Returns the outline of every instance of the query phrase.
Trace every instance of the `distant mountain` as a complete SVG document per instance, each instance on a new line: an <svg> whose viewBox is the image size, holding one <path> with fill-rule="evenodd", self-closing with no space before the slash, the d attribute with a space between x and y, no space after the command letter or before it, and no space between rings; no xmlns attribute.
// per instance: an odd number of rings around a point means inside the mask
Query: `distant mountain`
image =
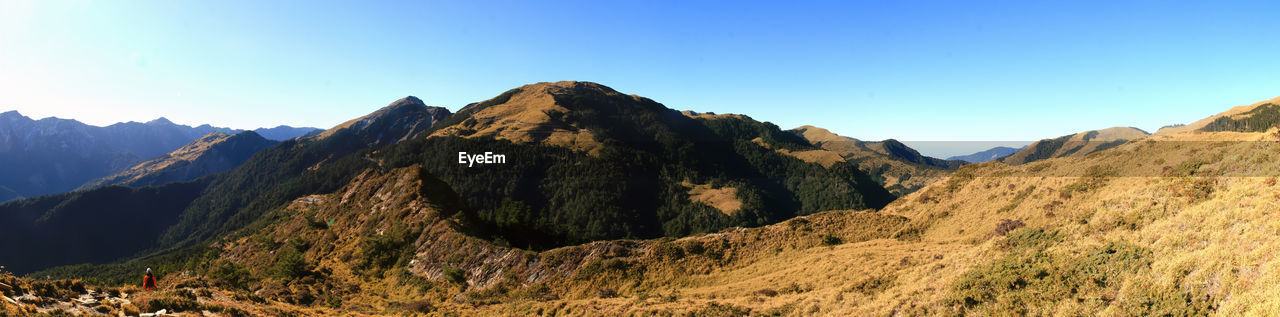
<svg viewBox="0 0 1280 317"><path fill-rule="evenodd" d="M122 122L103 127L88 125L75 120L54 118L34 120L15 111L0 113L0 201L22 197L29 197L69 191L83 186L86 182L122 171L143 161L163 155L210 133L236 134L243 130L217 127L206 124L194 127L176 124L163 117L147 122ZM283 126L269 129L274 137L291 138L316 131L308 128L293 128Z"/></svg>
<svg viewBox="0 0 1280 317"><path fill-rule="evenodd" d="M1008 156L1026 147L1017 148L1005 147L1001 146L966 155L948 157L948 160L959 160L971 163L981 163L991 161Z"/></svg>
<svg viewBox="0 0 1280 317"><path fill-rule="evenodd" d="M1088 154L1112 148L1128 141L1148 137L1150 134L1143 130L1131 127L1114 127L1100 130L1094 130L1063 136L1057 138L1040 140L1012 154L999 159L999 161L1012 165L1018 165L1044 159L1064 157L1082 157Z"/></svg>
<svg viewBox="0 0 1280 317"><path fill-rule="evenodd" d="M256 152L279 143L264 138L251 130L231 135L221 132L214 132L204 136L168 154L138 164L118 173L86 183L81 189L85 189L107 185L124 185L132 187L140 187L158 185L166 183L192 180L207 175L229 170L241 164Z"/></svg>
<svg viewBox="0 0 1280 317"><path fill-rule="evenodd" d="M449 115L448 109L424 106L418 98L408 97L368 115L309 137L290 139L257 152L229 171L185 182L173 182L151 187L104 186L0 204L0 241L28 240L28 243L0 243L0 254L22 254L31 256L3 259L8 271L23 273L52 266L82 263L103 263L145 252L188 246L219 234L240 229L269 210L300 196L337 190L360 172L378 167L377 163L366 156L372 151L396 143L387 140L411 139L425 128ZM207 142L193 142L187 151L177 151L171 156L192 159L158 160L152 166L185 164L196 166L215 148L257 147L263 140L251 132L242 132L220 141L217 134L209 135ZM186 173L188 168L176 168L169 171Z"/></svg>
<svg viewBox="0 0 1280 317"><path fill-rule="evenodd" d="M950 174L950 171L964 164L961 160L944 160L926 156L898 141L891 139L879 142L865 141L838 135L822 128L806 125L788 131L803 137L814 145L837 154L839 159L853 163L890 191L897 195L905 195L925 186L933 181Z"/></svg>
<svg viewBox="0 0 1280 317"><path fill-rule="evenodd" d="M272 128L260 128L253 130L262 137L269 140L282 141L295 138L322 131L323 129L308 127L293 127L282 125Z"/></svg>
<svg viewBox="0 0 1280 317"><path fill-rule="evenodd" d="M0 113L0 185L21 196L30 197L72 190L93 179L105 176L133 165L147 158L158 156L173 150L205 134L217 131L230 131L224 128L216 128L206 125L195 127L174 124L163 118L144 123L133 122L119 123L104 127L90 126L74 120L51 118L33 120L14 111Z"/></svg>

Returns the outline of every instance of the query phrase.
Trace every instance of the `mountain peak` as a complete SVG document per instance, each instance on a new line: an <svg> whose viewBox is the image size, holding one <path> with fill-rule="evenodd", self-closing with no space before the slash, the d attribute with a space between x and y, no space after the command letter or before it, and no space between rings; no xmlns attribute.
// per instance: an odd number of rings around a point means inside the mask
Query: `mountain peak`
<svg viewBox="0 0 1280 317"><path fill-rule="evenodd" d="M146 124L151 125L175 125L173 122L168 119L164 117L159 117L159 118L146 122Z"/></svg>
<svg viewBox="0 0 1280 317"><path fill-rule="evenodd" d="M10 120L14 120L25 119L29 120L31 119L21 114L15 110L12 110L0 113L0 119Z"/></svg>
<svg viewBox="0 0 1280 317"><path fill-rule="evenodd" d="M392 103L390 106L395 106L416 105L426 105L423 101L417 97L413 96L407 96Z"/></svg>

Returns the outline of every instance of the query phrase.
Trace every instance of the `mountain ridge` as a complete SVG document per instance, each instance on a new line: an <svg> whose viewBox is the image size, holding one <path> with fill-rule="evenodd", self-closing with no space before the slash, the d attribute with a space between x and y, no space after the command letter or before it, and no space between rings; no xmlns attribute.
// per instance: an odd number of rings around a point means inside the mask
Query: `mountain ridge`
<svg viewBox="0 0 1280 317"><path fill-rule="evenodd" d="M121 185L133 187L143 187L191 180L208 175L227 171L242 163L258 151L274 145L279 142L269 140L252 131L245 131L230 135L219 131L215 131L165 155L140 163L121 172L91 181L82 186L80 190L107 185Z"/></svg>
<svg viewBox="0 0 1280 317"><path fill-rule="evenodd" d="M1027 147L1025 146L1017 148L998 146L990 149L984 150L970 154L954 156L947 158L947 160L960 160L972 163L982 163L999 159L1017 152Z"/></svg>

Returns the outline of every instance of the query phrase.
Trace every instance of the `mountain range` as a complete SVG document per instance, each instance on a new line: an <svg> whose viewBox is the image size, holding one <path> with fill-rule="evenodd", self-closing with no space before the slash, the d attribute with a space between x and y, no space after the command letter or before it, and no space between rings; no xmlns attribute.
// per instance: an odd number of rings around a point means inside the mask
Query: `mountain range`
<svg viewBox="0 0 1280 317"><path fill-rule="evenodd" d="M238 166L255 153L278 143L267 139L252 131L245 131L231 135L221 132L212 132L174 151L156 158L139 163L127 169L108 176L91 181L80 187L81 190L110 185L122 185L132 187L144 187L191 180L212 174L220 173Z"/></svg>
<svg viewBox="0 0 1280 317"><path fill-rule="evenodd" d="M1151 134L1130 127L1093 130L1038 142L1002 159L974 164L926 157L894 140L864 142L809 125L790 130L743 115L675 111L655 101L590 82L554 82L521 86L451 113L411 96L329 130L267 146L228 170L147 187L105 186L0 204L0 241L28 241L0 246L8 270L43 279L0 274L0 312L21 315L55 307L81 312L211 311L233 315L438 314L485 315L1244 315L1265 313L1280 285L1257 282L1275 275L1269 251L1280 243L1267 229L1277 226L1269 207L1280 193L1276 183L1277 106L1266 102L1177 131ZM255 139L249 132L233 135L213 134L148 166L170 165L236 137ZM160 272L161 291L143 292L130 285L147 266ZM504 154L504 163L459 164L459 152ZM96 300L93 307L78 300L83 295Z"/></svg>
<svg viewBox="0 0 1280 317"><path fill-rule="evenodd" d="M118 123L103 127L88 125L75 120L52 118L35 120L13 111L0 113L0 167L0 201L64 192L76 189L91 181L131 167L141 162L170 152L210 133L217 132L232 134L240 132L239 130L202 125L194 127L176 124L164 118L141 123L137 122ZM296 129L285 127L272 130L276 137L296 137L311 131L307 128Z"/></svg>

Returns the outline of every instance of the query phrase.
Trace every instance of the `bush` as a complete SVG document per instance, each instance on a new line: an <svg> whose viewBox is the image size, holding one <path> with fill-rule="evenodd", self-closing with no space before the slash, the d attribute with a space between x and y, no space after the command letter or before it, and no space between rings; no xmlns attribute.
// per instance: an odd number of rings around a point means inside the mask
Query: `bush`
<svg viewBox="0 0 1280 317"><path fill-rule="evenodd" d="M394 225L382 234L367 238L361 242L359 252L360 259L356 266L357 270L368 275L377 275L390 268L399 264L409 253L410 239L415 235L400 225Z"/></svg>
<svg viewBox="0 0 1280 317"><path fill-rule="evenodd" d="M1009 232L1019 228L1025 227L1025 223L1021 220L1007 219L1002 219L997 225L992 235L995 236L1006 236Z"/></svg>
<svg viewBox="0 0 1280 317"><path fill-rule="evenodd" d="M180 312L185 311L196 311L202 306L193 299L181 298L162 297L160 298L153 298L146 302L146 311L153 312L163 309Z"/></svg>
<svg viewBox="0 0 1280 317"><path fill-rule="evenodd" d="M843 243L842 239L833 235L827 234L829 235L826 235L822 236L821 240L823 245L830 246L838 245Z"/></svg>
<svg viewBox="0 0 1280 317"><path fill-rule="evenodd" d="M237 263L225 261L218 261L208 273L209 278L216 284L224 287L247 290L252 277L251 274L245 266Z"/></svg>
<svg viewBox="0 0 1280 317"><path fill-rule="evenodd" d="M669 242L660 242L653 245L653 254L657 257L662 259L679 260L685 256L684 250L673 243Z"/></svg>
<svg viewBox="0 0 1280 317"><path fill-rule="evenodd" d="M443 267L442 275L445 280L456 284L465 285L466 279L464 271L458 268L450 266Z"/></svg>
<svg viewBox="0 0 1280 317"><path fill-rule="evenodd" d="M304 275L308 270L308 265L305 260L301 251L293 244L289 244L276 253L276 261L271 270L271 276L287 280L295 279Z"/></svg>
<svg viewBox="0 0 1280 317"><path fill-rule="evenodd" d="M406 304L405 306L408 310L419 313L424 313L424 314L433 312L435 309L434 305L428 300L418 300Z"/></svg>

